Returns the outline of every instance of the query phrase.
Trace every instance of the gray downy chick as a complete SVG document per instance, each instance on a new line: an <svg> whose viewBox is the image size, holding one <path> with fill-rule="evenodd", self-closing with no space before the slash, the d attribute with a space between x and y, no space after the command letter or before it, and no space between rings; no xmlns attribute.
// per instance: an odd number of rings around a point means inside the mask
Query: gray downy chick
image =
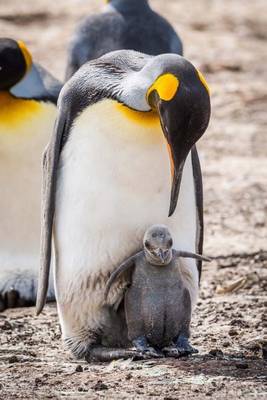
<svg viewBox="0 0 267 400"><path fill-rule="evenodd" d="M177 356L198 352L189 343L191 315L191 300L189 292L184 283L180 257L199 259L209 261L209 259L194 253L172 250L173 243L171 235L167 227L163 225L154 225L145 232L143 243L143 250L122 263L111 275L107 285L105 294L106 298L113 284L124 272L131 270L131 284L124 296L126 319L129 339L138 351L153 356L157 356L162 353L168 356Z"/></svg>

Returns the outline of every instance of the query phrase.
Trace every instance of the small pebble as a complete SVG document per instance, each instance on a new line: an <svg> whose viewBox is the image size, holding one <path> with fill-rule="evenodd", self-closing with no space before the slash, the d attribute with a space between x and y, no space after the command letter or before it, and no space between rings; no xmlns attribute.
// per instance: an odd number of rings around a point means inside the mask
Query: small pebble
<svg viewBox="0 0 267 400"><path fill-rule="evenodd" d="M209 390L211 391L206 392L206 396L212 396L213 394L213 390Z"/></svg>
<svg viewBox="0 0 267 400"><path fill-rule="evenodd" d="M12 325L7 321L5 320L1 322L0 325L0 329L3 330L12 330Z"/></svg>
<svg viewBox="0 0 267 400"><path fill-rule="evenodd" d="M267 360L267 346L263 346L262 349L262 358L265 360Z"/></svg>
<svg viewBox="0 0 267 400"><path fill-rule="evenodd" d="M75 372L83 372L83 367L80 365L78 365L75 370Z"/></svg>
<svg viewBox="0 0 267 400"><path fill-rule="evenodd" d="M236 318L230 321L230 325L234 326L245 327L249 327L248 323L243 320L239 318Z"/></svg>
<svg viewBox="0 0 267 400"><path fill-rule="evenodd" d="M232 328L231 328L228 333L230 336L237 336L238 335L238 331L236 329Z"/></svg>
<svg viewBox="0 0 267 400"><path fill-rule="evenodd" d="M235 364L236 368L241 369L248 369L248 363L244 362L239 362Z"/></svg>
<svg viewBox="0 0 267 400"><path fill-rule="evenodd" d="M223 356L223 352L219 349L213 349L209 351L209 354L215 357L221 357Z"/></svg>
<svg viewBox="0 0 267 400"><path fill-rule="evenodd" d="M96 391L107 390L108 388L108 386L100 380L91 388L94 389Z"/></svg>
<svg viewBox="0 0 267 400"><path fill-rule="evenodd" d="M36 377L35 380L35 385L39 385L42 384L42 380L38 377Z"/></svg>
<svg viewBox="0 0 267 400"><path fill-rule="evenodd" d="M17 356L14 355L12 356L8 359L9 364L10 363L15 363L19 362L19 360Z"/></svg>
<svg viewBox="0 0 267 400"><path fill-rule="evenodd" d="M78 391L81 392L87 392L88 390L87 389L82 387L78 387Z"/></svg>

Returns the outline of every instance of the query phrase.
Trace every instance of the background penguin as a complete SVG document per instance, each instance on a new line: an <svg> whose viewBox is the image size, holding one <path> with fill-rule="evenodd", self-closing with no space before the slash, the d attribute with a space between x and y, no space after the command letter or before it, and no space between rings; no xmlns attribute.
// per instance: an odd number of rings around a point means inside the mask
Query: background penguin
<svg viewBox="0 0 267 400"><path fill-rule="evenodd" d="M39 65L33 64L31 55L23 42L5 38L0 38L0 146L1 150L0 165L0 184L1 188L0 205L0 308L20 305L33 304L36 297L36 285L39 260L40 213L41 169L41 155L52 131L56 115L56 104L58 95L62 85ZM49 298L53 294L49 292Z"/></svg>
<svg viewBox="0 0 267 400"><path fill-rule="evenodd" d="M153 357L162 354L176 357L197 352L189 343L191 314L191 302L190 295L183 281L183 264L179 258L192 258L211 261L205 257L194 253L172 250L173 240L167 227L163 225L152 225L145 233L143 241L143 250L126 260L111 274L105 292L105 299L107 299L112 286L122 275L128 274L129 285L124 295L124 302L127 325L128 338L137 351ZM103 348L105 356L108 351Z"/></svg>
<svg viewBox="0 0 267 400"><path fill-rule="evenodd" d="M156 55L164 53L176 53L182 55L182 44L180 39L170 24L162 17L153 11L150 7L147 0L110 0L102 12L85 18L78 26L71 40L69 48L68 62L66 74L66 79L69 79L85 62L99 57L108 52L121 49L130 49L142 52L151 55Z"/></svg>
<svg viewBox="0 0 267 400"><path fill-rule="evenodd" d="M167 225L172 233L175 247L194 252L198 248L201 229L195 180L200 174L195 143L206 130L210 116L210 99L207 85L202 75L183 57L171 53L154 57L131 51L124 50L111 53L85 64L62 89L59 101L59 115L54 133L44 157L44 176L40 283L37 299L37 314L41 311L45 301L50 266L52 231L54 236L56 293L60 321L65 342L77 357L84 356L100 331L105 332L107 315L103 310L105 285L109 275L125 258L141 249L143 236L147 227L158 221ZM189 272L185 280L193 303L197 297L199 275L195 261L188 259L186 263ZM119 289L115 304L122 293Z"/></svg>

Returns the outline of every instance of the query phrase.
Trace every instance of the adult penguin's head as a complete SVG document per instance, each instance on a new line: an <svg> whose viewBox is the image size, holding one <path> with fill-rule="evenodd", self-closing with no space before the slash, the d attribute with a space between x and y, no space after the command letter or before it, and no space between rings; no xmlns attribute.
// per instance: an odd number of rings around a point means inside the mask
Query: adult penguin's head
<svg viewBox="0 0 267 400"><path fill-rule="evenodd" d="M172 173L172 185L169 212L170 217L173 213L177 205L184 163L192 147L203 134L207 128L210 117L210 95L208 86L202 74L187 60L181 56L173 54L165 54L153 57L145 56L146 63L139 70L139 64L144 56L139 53L129 51L109 53L114 56L115 65L122 69L131 66L132 70L123 74L119 89L118 99L125 106L133 110L146 113L154 113L158 116L169 150Z"/></svg>
<svg viewBox="0 0 267 400"><path fill-rule="evenodd" d="M73 77L66 86L64 92L68 101L71 92L75 93L75 101L72 102L77 110L72 110L73 114L77 114L87 105L106 99L111 99L120 103L122 112L129 111L127 114L142 123L147 120L154 120L159 121L169 150L172 175L172 185L169 212L169 217L174 213L177 204L183 169L187 157L192 147L203 134L208 126L210 115L210 98L208 86L202 74L187 60L181 56L174 54L164 54L156 56L150 56L130 50L122 50L109 53L84 65ZM71 91L67 90L71 86L76 89Z"/></svg>
<svg viewBox="0 0 267 400"><path fill-rule="evenodd" d="M32 58L30 53L22 41L16 41L12 39L6 38L0 38L0 90L8 90L20 81L26 74L31 67L32 63Z"/></svg>

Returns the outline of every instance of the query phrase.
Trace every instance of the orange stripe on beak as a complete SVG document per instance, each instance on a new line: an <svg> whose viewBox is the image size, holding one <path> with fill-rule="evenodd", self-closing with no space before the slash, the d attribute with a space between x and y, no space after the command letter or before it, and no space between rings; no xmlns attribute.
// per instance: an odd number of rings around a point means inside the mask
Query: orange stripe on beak
<svg viewBox="0 0 267 400"><path fill-rule="evenodd" d="M166 141L168 151L169 155L170 162L171 172L172 177L174 177L174 170L175 170L174 166L174 162L172 154L171 148L168 142Z"/></svg>

